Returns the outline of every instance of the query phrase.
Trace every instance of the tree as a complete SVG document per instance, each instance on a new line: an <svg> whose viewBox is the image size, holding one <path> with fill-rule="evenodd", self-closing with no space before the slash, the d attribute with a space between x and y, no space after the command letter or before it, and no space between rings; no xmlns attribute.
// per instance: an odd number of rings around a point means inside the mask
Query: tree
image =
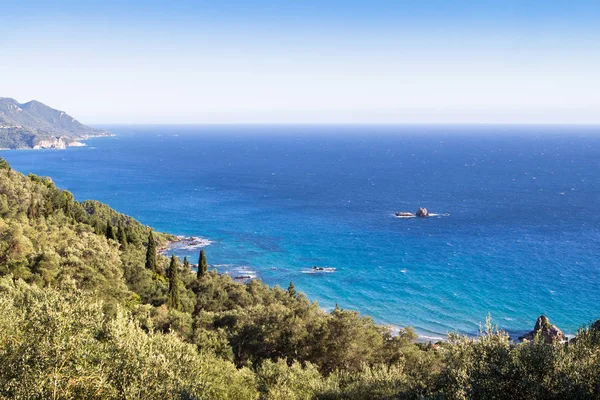
<svg viewBox="0 0 600 400"><path fill-rule="evenodd" d="M35 219L37 214L36 209L36 204L34 199L33 192L30 197L30 202L27 213L28 218L31 220Z"/></svg>
<svg viewBox="0 0 600 400"><path fill-rule="evenodd" d="M113 226L112 225L110 219L107 221L106 230L106 235L107 239L117 240L116 239L116 237Z"/></svg>
<svg viewBox="0 0 600 400"><path fill-rule="evenodd" d="M10 164L2 157L0 157L0 169L10 170L11 168Z"/></svg>
<svg viewBox="0 0 600 400"><path fill-rule="evenodd" d="M197 275L198 279L202 278L202 277L207 275L208 271L208 266L204 250L203 248L200 252L200 255L198 265L198 270Z"/></svg>
<svg viewBox="0 0 600 400"><path fill-rule="evenodd" d="M74 206L74 197L72 193L66 190L62 192L64 200L64 212L66 216L71 217L73 208Z"/></svg>
<svg viewBox="0 0 600 400"><path fill-rule="evenodd" d="M291 297L295 297L297 294L297 293L294 286L293 282L290 281L290 283L288 289L288 293Z"/></svg>
<svg viewBox="0 0 600 400"><path fill-rule="evenodd" d="M117 238L119 242L121 245L122 249L125 249L127 246L127 238L124 227L123 226L120 220L119 221L117 231Z"/></svg>
<svg viewBox="0 0 600 400"><path fill-rule="evenodd" d="M181 303L179 290L180 282L177 261L174 255L172 255L169 270L169 285L167 302L167 306L172 309L180 311L182 307L181 308Z"/></svg>
<svg viewBox="0 0 600 400"><path fill-rule="evenodd" d="M145 265L146 269L153 271L156 271L156 243L153 236L152 231L150 231L148 239L147 249L146 256L146 261Z"/></svg>
<svg viewBox="0 0 600 400"><path fill-rule="evenodd" d="M101 235L105 234L103 225L100 220L96 219L93 224L94 230L94 231L97 235Z"/></svg>
<svg viewBox="0 0 600 400"><path fill-rule="evenodd" d="M190 271L191 267L189 262L187 258L188 257L184 257L184 270L186 271Z"/></svg>

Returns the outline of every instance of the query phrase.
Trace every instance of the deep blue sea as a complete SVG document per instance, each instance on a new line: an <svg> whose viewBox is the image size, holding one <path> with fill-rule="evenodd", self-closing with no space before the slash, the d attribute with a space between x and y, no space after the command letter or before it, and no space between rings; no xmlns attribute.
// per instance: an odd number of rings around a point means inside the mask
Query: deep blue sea
<svg viewBox="0 0 600 400"><path fill-rule="evenodd" d="M287 288L290 281L327 310L338 305L370 315L378 322L399 327L412 325L424 339L444 336L448 330L474 334L489 313L496 324L514 334L532 328L538 315L543 313L570 335L583 324L600 318L600 127L486 126L110 126L116 137L89 139L88 146L60 151L4 151L0 152L19 172L51 176L60 187L70 190L78 200L97 199L163 232L204 237L214 242L206 248L209 263L232 275L256 275L266 283ZM392 214L397 211L414 211L423 206L440 217L399 219ZM313 265L337 269L332 273L307 273ZM197 250L179 250L178 255L197 260Z"/></svg>

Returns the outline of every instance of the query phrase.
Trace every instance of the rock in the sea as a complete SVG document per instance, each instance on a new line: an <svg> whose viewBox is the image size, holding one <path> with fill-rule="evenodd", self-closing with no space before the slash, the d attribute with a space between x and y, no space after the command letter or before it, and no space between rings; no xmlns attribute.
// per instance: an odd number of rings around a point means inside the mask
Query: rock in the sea
<svg viewBox="0 0 600 400"><path fill-rule="evenodd" d="M396 217L414 217L415 215L409 212L397 212L395 213Z"/></svg>
<svg viewBox="0 0 600 400"><path fill-rule="evenodd" d="M551 343L555 341L563 342L566 341L566 337L562 331L557 327L550 323L549 319L546 316L542 315L537 319L534 329L525 335L519 338L519 340L525 342L533 340L538 333L540 334L545 343Z"/></svg>
<svg viewBox="0 0 600 400"><path fill-rule="evenodd" d="M429 215L428 210L425 208L419 208L415 215L418 217L428 217Z"/></svg>

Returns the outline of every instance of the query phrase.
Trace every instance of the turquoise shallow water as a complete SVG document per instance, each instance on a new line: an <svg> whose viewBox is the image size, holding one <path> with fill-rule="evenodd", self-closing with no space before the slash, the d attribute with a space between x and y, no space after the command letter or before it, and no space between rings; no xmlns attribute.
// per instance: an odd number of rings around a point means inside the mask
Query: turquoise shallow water
<svg viewBox="0 0 600 400"><path fill-rule="evenodd" d="M207 249L208 261L231 275L256 275L269 284L286 287L291 282L326 309L339 306L369 314L379 322L397 326L413 325L423 337L440 337L450 330L473 334L489 312L497 325L514 333L530 329L541 312L570 334L582 324L600 318L600 212L600 127L321 126L113 126L116 137L91 139L87 147L56 151L0 151L16 170L51 176L59 186L72 191L78 200L95 198L158 229L182 235L198 235L214 241ZM420 205L445 216L423 219L394 219L394 211L415 211ZM318 274L305 273L314 265L336 268L334 273ZM176 253L197 259L196 250L181 250Z"/></svg>

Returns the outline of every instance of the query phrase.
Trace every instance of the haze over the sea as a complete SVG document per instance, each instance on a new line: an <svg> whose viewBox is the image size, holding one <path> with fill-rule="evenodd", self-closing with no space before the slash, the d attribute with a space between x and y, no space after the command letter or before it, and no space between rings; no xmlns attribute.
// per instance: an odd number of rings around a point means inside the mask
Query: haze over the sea
<svg viewBox="0 0 600 400"><path fill-rule="evenodd" d="M34 99L72 114L83 123L242 123L247 122L344 123L436 123L459 122L500 123L600 123L600 3L596 0L549 0L544 2L515 0L473 1L362 1L308 0L288 3L273 0L212 2L186 1L49 1L3 2L0 18L0 95L24 102Z"/></svg>

